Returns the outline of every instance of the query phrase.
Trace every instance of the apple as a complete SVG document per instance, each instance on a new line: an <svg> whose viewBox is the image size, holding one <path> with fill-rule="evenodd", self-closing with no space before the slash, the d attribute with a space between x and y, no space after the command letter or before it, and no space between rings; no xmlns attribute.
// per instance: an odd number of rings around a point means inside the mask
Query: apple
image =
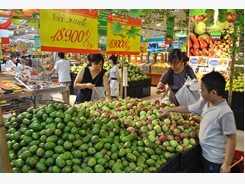
<svg viewBox="0 0 245 184"><path fill-rule="evenodd" d="M181 131L182 133L184 131L184 127L181 125L177 126L177 129L178 127Z"/></svg>
<svg viewBox="0 0 245 184"><path fill-rule="evenodd" d="M126 131L127 129L127 132L131 133L134 132L134 127L127 127Z"/></svg>
<svg viewBox="0 0 245 184"><path fill-rule="evenodd" d="M164 157L167 161L168 160L172 157L171 153L167 152L164 153Z"/></svg>
<svg viewBox="0 0 245 184"><path fill-rule="evenodd" d="M170 129L169 128L165 123L162 127L162 131L165 132L166 132Z"/></svg>
<svg viewBox="0 0 245 184"><path fill-rule="evenodd" d="M166 148L169 146L170 146L170 142L169 141L165 141L165 143L164 141L162 145Z"/></svg>
<svg viewBox="0 0 245 184"><path fill-rule="evenodd" d="M182 141L182 144L187 145L191 144L190 143L189 139L185 137Z"/></svg>
<svg viewBox="0 0 245 184"><path fill-rule="evenodd" d="M189 137L192 138L196 138L196 132L197 131L193 130L189 133Z"/></svg>
<svg viewBox="0 0 245 184"><path fill-rule="evenodd" d="M174 140L175 140L179 143L181 140L180 136L176 135L174 136Z"/></svg>
<svg viewBox="0 0 245 184"><path fill-rule="evenodd" d="M153 125L152 124L148 124L147 126L149 131L153 130Z"/></svg>
<svg viewBox="0 0 245 184"><path fill-rule="evenodd" d="M148 138L151 142L155 142L156 139L154 135L153 136L152 134L148 136Z"/></svg>
<svg viewBox="0 0 245 184"><path fill-rule="evenodd" d="M182 120L178 119L176 121L177 126L178 125L182 125Z"/></svg>
<svg viewBox="0 0 245 184"><path fill-rule="evenodd" d="M146 133L141 133L140 136L141 138L145 138L147 136Z"/></svg>
<svg viewBox="0 0 245 184"><path fill-rule="evenodd" d="M175 140L170 140L170 145L175 148L178 144L179 143Z"/></svg>
<svg viewBox="0 0 245 184"><path fill-rule="evenodd" d="M181 131L179 128L175 128L173 131L173 134L176 135L180 135Z"/></svg>
<svg viewBox="0 0 245 184"><path fill-rule="evenodd" d="M161 142L162 143L166 141L167 141L167 136L163 134L164 135L161 135L159 139Z"/></svg>
<svg viewBox="0 0 245 184"><path fill-rule="evenodd" d="M190 143L192 146L196 144L196 140L194 138L190 138Z"/></svg>
<svg viewBox="0 0 245 184"><path fill-rule="evenodd" d="M189 149L188 145L184 144L182 144L183 150L184 151L188 150Z"/></svg>
<svg viewBox="0 0 245 184"><path fill-rule="evenodd" d="M175 149L176 149L177 152L182 152L184 148L183 147L182 145L177 145Z"/></svg>
<svg viewBox="0 0 245 184"><path fill-rule="evenodd" d="M169 134L167 137L168 142L169 141L174 140L174 139L173 135Z"/></svg>
<svg viewBox="0 0 245 184"><path fill-rule="evenodd" d="M174 153L175 151L175 147L169 146L167 147L167 151L171 152L169 153Z"/></svg>
<svg viewBox="0 0 245 184"><path fill-rule="evenodd" d="M135 125L137 128L141 128L143 125L144 124L140 121L137 121L135 124Z"/></svg>
<svg viewBox="0 0 245 184"><path fill-rule="evenodd" d="M154 125L158 125L158 121L155 119L153 120L152 121L153 126Z"/></svg>
<svg viewBox="0 0 245 184"><path fill-rule="evenodd" d="M162 132L161 129L160 125L156 124L158 125L155 125L153 129L157 132L155 133L159 133Z"/></svg>
<svg viewBox="0 0 245 184"><path fill-rule="evenodd" d="M140 129L141 134L142 133L146 133L148 130L147 126L142 126Z"/></svg>
<svg viewBox="0 0 245 184"><path fill-rule="evenodd" d="M170 125L171 123L170 119L166 118L168 119L164 119L164 123L167 125Z"/></svg>

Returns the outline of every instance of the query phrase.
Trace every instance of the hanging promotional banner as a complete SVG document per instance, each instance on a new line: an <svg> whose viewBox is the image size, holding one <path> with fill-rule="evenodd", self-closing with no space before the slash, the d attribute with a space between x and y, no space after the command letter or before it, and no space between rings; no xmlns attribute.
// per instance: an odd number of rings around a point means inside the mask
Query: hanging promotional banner
<svg viewBox="0 0 245 184"><path fill-rule="evenodd" d="M94 54L98 53L98 14L96 10L86 9L60 9L56 10L46 9L40 9L40 26L41 48L42 51L67 52L80 53L89 53Z"/></svg>
<svg viewBox="0 0 245 184"><path fill-rule="evenodd" d="M174 17L169 17L166 22L166 27L167 25L166 32L166 37L169 38L173 38L174 34Z"/></svg>
<svg viewBox="0 0 245 184"><path fill-rule="evenodd" d="M108 15L107 34L106 54L117 54L134 55L138 55L140 52L140 42L141 24L141 20L139 19L131 19Z"/></svg>

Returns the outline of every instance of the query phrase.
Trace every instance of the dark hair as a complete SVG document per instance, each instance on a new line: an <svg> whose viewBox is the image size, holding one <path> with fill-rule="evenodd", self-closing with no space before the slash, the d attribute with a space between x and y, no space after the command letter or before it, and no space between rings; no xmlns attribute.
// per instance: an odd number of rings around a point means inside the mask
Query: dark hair
<svg viewBox="0 0 245 184"><path fill-rule="evenodd" d="M65 53L61 52L59 52L58 55L61 59L64 59L65 57Z"/></svg>
<svg viewBox="0 0 245 184"><path fill-rule="evenodd" d="M15 63L17 67L19 62L20 64L20 59L16 59L16 62Z"/></svg>
<svg viewBox="0 0 245 184"><path fill-rule="evenodd" d="M175 63L177 59L178 62L183 62L186 66L187 61L189 61L189 59L185 53L186 52L181 52L181 50L179 49L173 49L169 52L168 59L168 63ZM174 82L173 71L171 67L169 69L169 79L168 84L172 85Z"/></svg>
<svg viewBox="0 0 245 184"><path fill-rule="evenodd" d="M102 55L103 54L91 54L89 62L89 66L91 66L93 62L93 64L100 64L98 63L102 61L102 67L103 69L104 59Z"/></svg>
<svg viewBox="0 0 245 184"><path fill-rule="evenodd" d="M109 57L109 60L112 60L114 64L117 64L117 57L114 55L113 55Z"/></svg>
<svg viewBox="0 0 245 184"><path fill-rule="evenodd" d="M88 54L87 56L87 60L90 62L92 54Z"/></svg>
<svg viewBox="0 0 245 184"><path fill-rule="evenodd" d="M182 52L182 59L185 64L186 66L186 64L189 60L189 58L186 54L186 52Z"/></svg>
<svg viewBox="0 0 245 184"><path fill-rule="evenodd" d="M212 72L205 74L201 79L202 83L204 84L208 92L213 91L211 90L215 90L220 97L224 92L226 84L226 82L224 76L220 73L216 71L212 71Z"/></svg>

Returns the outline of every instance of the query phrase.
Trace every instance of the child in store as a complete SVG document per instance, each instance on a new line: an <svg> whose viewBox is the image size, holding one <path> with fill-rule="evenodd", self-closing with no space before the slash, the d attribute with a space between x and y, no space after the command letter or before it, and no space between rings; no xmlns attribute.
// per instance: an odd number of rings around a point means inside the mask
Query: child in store
<svg viewBox="0 0 245 184"><path fill-rule="evenodd" d="M162 115L164 115L170 112L182 112L180 113L190 112L194 114L200 114L202 118L200 124L199 139L202 150L202 154L203 170L204 173L229 173L236 145L236 126L233 112L227 103L227 101L221 96L224 92L226 83L225 78L219 72L213 71L202 77L201 82L201 93L202 97L199 101L194 104L187 106L181 106L161 109Z"/></svg>

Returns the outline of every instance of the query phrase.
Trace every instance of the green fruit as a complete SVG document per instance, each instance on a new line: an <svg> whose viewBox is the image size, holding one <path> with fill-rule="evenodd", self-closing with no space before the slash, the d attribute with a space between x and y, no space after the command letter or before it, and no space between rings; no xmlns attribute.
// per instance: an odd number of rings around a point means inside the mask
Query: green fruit
<svg viewBox="0 0 245 184"><path fill-rule="evenodd" d="M96 159L94 157L90 157L92 158L89 158L87 165L90 167L94 167L97 163Z"/></svg>
<svg viewBox="0 0 245 184"><path fill-rule="evenodd" d="M40 172L41 172L41 173L46 171L47 168L45 164L40 162L39 161L36 165L36 169Z"/></svg>
<svg viewBox="0 0 245 184"><path fill-rule="evenodd" d="M127 161L132 162L136 162L136 160L137 160L135 155L132 153L127 153L126 156Z"/></svg>
<svg viewBox="0 0 245 184"><path fill-rule="evenodd" d="M104 167L103 166L103 165L98 164L94 166L94 169L95 173L104 173L105 171Z"/></svg>

